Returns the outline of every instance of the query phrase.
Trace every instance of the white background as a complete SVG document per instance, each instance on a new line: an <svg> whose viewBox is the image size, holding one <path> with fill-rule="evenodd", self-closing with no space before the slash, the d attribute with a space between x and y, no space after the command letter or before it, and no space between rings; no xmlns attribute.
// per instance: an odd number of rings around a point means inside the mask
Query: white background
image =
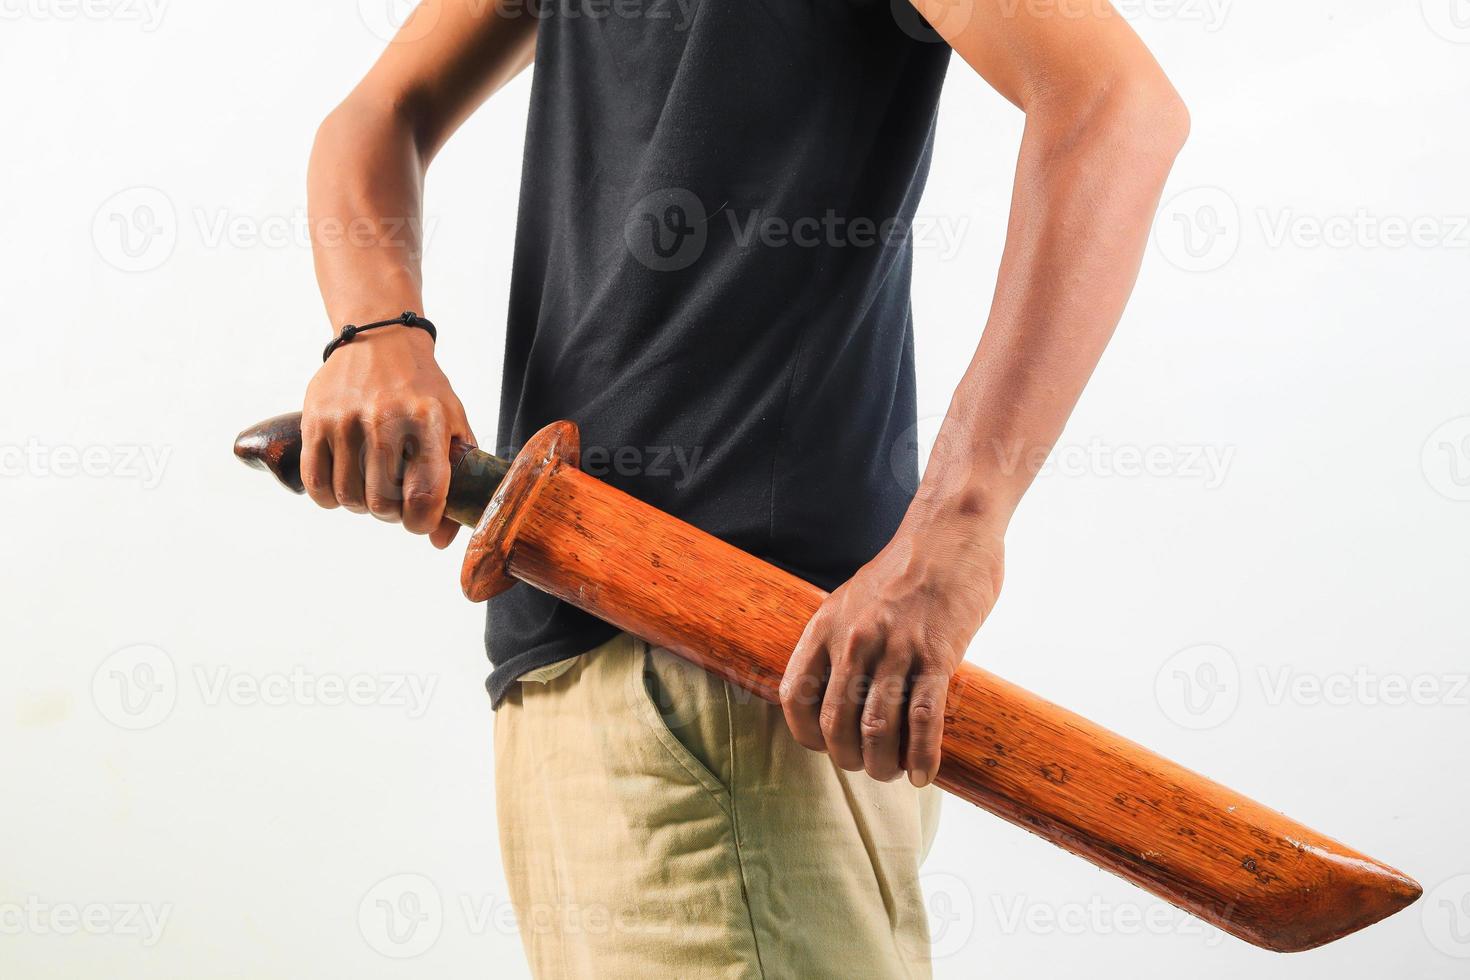
<svg viewBox="0 0 1470 980"><path fill-rule="evenodd" d="M315 124L370 63L395 12L386 2L0 0L0 230L3 549L0 632L0 977L523 977L496 848L481 610L459 597L458 558L372 520L319 512L233 461L228 445L243 424L298 406L326 333L304 237L304 171ZM1172 177L1136 297L1049 470L1025 502L1010 534L1007 591L970 658L1411 873L1433 891L1413 909L1320 951L1281 957L1220 936L1125 884L971 807L952 800L927 875L941 977L1448 978L1470 974L1470 847L1467 843L1470 483L1469 199L1470 10L1463 1L1262 3L1159 0L1127 9L1191 106L1194 134ZM493 429L528 75L472 119L430 173L427 310L441 326L440 357L482 433ZM939 415L983 324L999 252L1021 118L957 60L951 69L924 216L954 247L921 244L915 286L923 413ZM353 703L324 703L320 688L272 689L291 678L367 685ZM389 932L383 904L408 912L419 899L418 929Z"/></svg>

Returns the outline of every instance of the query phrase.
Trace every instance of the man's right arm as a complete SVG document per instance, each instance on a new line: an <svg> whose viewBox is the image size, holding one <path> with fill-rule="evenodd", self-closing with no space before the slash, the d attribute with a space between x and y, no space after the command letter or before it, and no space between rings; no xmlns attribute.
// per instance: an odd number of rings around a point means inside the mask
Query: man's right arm
<svg viewBox="0 0 1470 980"><path fill-rule="evenodd" d="M484 100L532 62L537 19L517 0L424 0L367 75L321 125L313 148L308 175L308 208L316 273L333 333L344 325L387 319L407 310L423 313L421 269L423 178L430 161L458 127ZM443 515L449 477L448 448L451 437L474 441L462 405L435 361L432 339L421 329L393 326L366 332L338 349L310 381L303 410L302 478L310 496L320 506L368 513L430 537L436 547L447 547L458 527Z"/></svg>

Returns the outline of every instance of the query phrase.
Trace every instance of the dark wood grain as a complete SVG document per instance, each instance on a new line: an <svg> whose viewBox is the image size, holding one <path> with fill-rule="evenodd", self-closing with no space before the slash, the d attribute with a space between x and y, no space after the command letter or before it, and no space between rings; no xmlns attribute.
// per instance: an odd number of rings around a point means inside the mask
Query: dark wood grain
<svg viewBox="0 0 1470 980"><path fill-rule="evenodd" d="M1412 903L1422 890L1411 878L973 665L963 664L950 686L939 786L1105 868L1249 943L1281 952L1309 949L1360 929ZM473 535L462 578L465 594L481 600L520 579L686 659L772 702L789 656L824 592L575 469L576 427L558 422L533 438L516 460Z"/></svg>
<svg viewBox="0 0 1470 980"><path fill-rule="evenodd" d="M270 472L282 486L297 494L305 493L300 466L302 449L301 412L279 415L243 430L235 439L234 454L249 466ZM449 457L451 478L446 507L446 516L460 524L473 527L508 470L509 463L454 437L450 442Z"/></svg>

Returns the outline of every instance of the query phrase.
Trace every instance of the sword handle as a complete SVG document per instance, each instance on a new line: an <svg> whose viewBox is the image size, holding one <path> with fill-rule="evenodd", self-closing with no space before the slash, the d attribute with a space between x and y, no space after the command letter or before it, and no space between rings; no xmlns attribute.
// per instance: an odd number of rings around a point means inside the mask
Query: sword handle
<svg viewBox="0 0 1470 980"><path fill-rule="evenodd" d="M302 449L301 412L278 415L249 427L236 436L234 454L249 466L270 472L282 486L296 494L305 493L300 466ZM508 462L456 438L451 440L449 457L452 469L445 515L465 526L474 526L509 467Z"/></svg>

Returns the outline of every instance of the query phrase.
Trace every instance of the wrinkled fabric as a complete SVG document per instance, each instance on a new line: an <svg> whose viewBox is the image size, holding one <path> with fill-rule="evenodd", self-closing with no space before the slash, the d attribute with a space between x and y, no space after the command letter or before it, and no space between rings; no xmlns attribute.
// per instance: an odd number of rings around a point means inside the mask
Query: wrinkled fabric
<svg viewBox="0 0 1470 980"><path fill-rule="evenodd" d="M940 792L842 771L825 755L804 749L788 733L781 710L625 633L560 669L513 685L495 719L496 791L503 863L526 953L537 979L839 978L853 980L930 977L929 943L918 869L937 829Z"/></svg>

